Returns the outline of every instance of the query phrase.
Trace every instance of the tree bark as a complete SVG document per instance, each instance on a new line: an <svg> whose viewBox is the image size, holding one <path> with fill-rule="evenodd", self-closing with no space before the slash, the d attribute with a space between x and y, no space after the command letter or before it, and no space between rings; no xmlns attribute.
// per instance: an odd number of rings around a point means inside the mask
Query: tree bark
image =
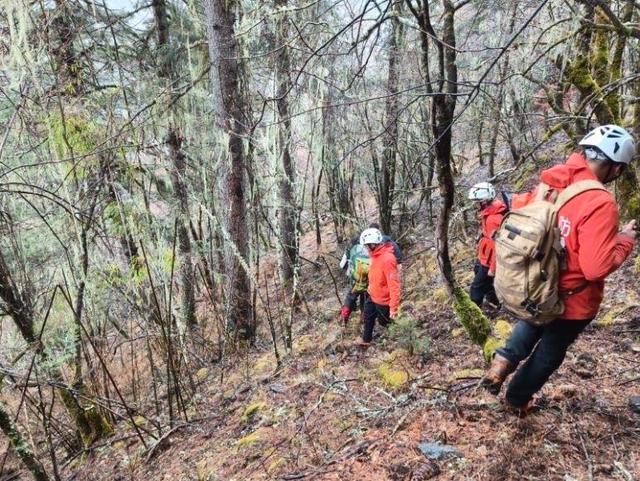
<svg viewBox="0 0 640 481"><path fill-rule="evenodd" d="M279 219L280 240L282 244L280 268L283 285L288 289L292 289L298 262L298 233L296 227L297 209L295 197L295 168L291 154L291 120L289 116L289 105L288 96L292 87L290 75L290 53L288 43L288 16L285 12L288 2L287 0L275 0L276 10L280 10L276 24L276 47L278 51L276 61L276 78L277 84L276 101L279 120L278 131L278 145L279 159L281 171L279 177L279 194L280 198Z"/></svg>
<svg viewBox="0 0 640 481"><path fill-rule="evenodd" d="M190 223L190 213L186 180L186 159L182 147L182 138L179 131L178 113L176 107L178 100L175 84L177 76L175 66L170 55L170 30L165 0L153 0L152 4L154 13L158 51L158 66L157 73L159 80L165 84L164 104L169 114L169 120L165 140L173 166L171 173L171 177L174 194L178 204L177 232L178 238L178 248L181 261L179 265L179 274L181 281L181 310L182 320L190 330L198 324L195 311L195 272L191 240L188 227Z"/></svg>
<svg viewBox="0 0 640 481"><path fill-rule="evenodd" d="M255 326L252 321L252 314L250 294L251 288L248 272L249 237L245 199L245 168L246 156L242 138L246 133L246 107L244 93L241 88L242 73L234 27L238 3L233 0L204 0L209 53L211 65L210 74L214 100L214 110L217 125L228 137L227 145L228 159L221 168L221 174L223 196L222 209L222 223L225 233L225 269L227 280L227 319L228 327L236 330L241 339L253 341L255 337Z"/></svg>
<svg viewBox="0 0 640 481"><path fill-rule="evenodd" d="M13 420L5 408L4 403L0 402L0 428L8 438L13 448L36 481L49 481L49 477L41 464L38 460L22 435L19 431Z"/></svg>
<svg viewBox="0 0 640 481"><path fill-rule="evenodd" d="M383 138L383 152L380 172L379 187L379 214L381 229L386 233L391 233L392 217L395 195L396 170L398 146L398 119L400 108L398 96L399 72L399 58L400 60L403 32L403 26L398 17L401 13L402 2L397 2L393 7L391 15L391 30L388 45L388 62L387 95L385 109L385 121L384 125L385 131Z"/></svg>

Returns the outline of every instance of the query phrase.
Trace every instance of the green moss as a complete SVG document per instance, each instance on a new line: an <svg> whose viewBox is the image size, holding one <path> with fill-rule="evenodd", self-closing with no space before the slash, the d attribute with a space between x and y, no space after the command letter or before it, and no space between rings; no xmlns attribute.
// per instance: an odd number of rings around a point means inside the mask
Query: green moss
<svg viewBox="0 0 640 481"><path fill-rule="evenodd" d="M109 423L96 406L92 405L86 408L79 405L76 399L65 389L61 389L60 393L63 403L74 423L84 445L89 446L95 441L113 434L113 429Z"/></svg>
<svg viewBox="0 0 640 481"><path fill-rule="evenodd" d="M504 320L497 320L494 326L494 331L497 337L504 340L508 339L511 334L512 330L512 326L508 322Z"/></svg>
<svg viewBox="0 0 640 481"><path fill-rule="evenodd" d="M441 287L436 289L432 292L431 298L436 304L440 306L444 306L448 304L449 302L449 296L445 288Z"/></svg>
<svg viewBox="0 0 640 481"><path fill-rule="evenodd" d="M458 328L456 328L452 329L451 334L451 335L453 338L457 338L464 334L465 333L465 329L460 327Z"/></svg>
<svg viewBox="0 0 640 481"><path fill-rule="evenodd" d="M626 305L618 305L618 306L611 308L604 316L594 322L595 325L601 327L605 327L613 325L615 322L616 318L626 310Z"/></svg>
<svg viewBox="0 0 640 481"><path fill-rule="evenodd" d="M258 431L256 431L244 437L237 440L235 444L236 448L240 449L252 446L256 444L261 441L261 437Z"/></svg>
<svg viewBox="0 0 640 481"><path fill-rule="evenodd" d="M493 336L489 336L482 347L484 359L488 362L490 362L496 350L504 346L505 341L497 338Z"/></svg>
<svg viewBox="0 0 640 481"><path fill-rule="evenodd" d="M297 354L308 352L314 350L316 347L316 342L308 335L303 335L296 339L293 343L293 351Z"/></svg>
<svg viewBox="0 0 640 481"><path fill-rule="evenodd" d="M262 410L266 407L266 403L262 402L256 402L246 407L242 415L241 420L242 423L245 424L249 423L255 416L258 412Z"/></svg>
<svg viewBox="0 0 640 481"><path fill-rule="evenodd" d="M536 171L536 167L534 163L530 162L526 163L524 169L521 171L519 176L513 185L514 192L518 192L524 190L527 184ZM562 127L559 124L551 128L549 132L553 131L553 133L549 134L549 138L558 130Z"/></svg>
<svg viewBox="0 0 640 481"><path fill-rule="evenodd" d="M459 321L464 328L472 342L480 346L484 345L491 331L491 327L489 319L483 314L481 310L476 304L472 302L467 293L458 286L454 288L454 310Z"/></svg>
<svg viewBox="0 0 640 481"><path fill-rule="evenodd" d="M584 96L591 96L593 99L592 103L598 120L602 123L618 123L616 118L605 98L602 90L591 72L588 60L585 56L579 55L575 60L568 65L566 70L567 78L580 92Z"/></svg>
<svg viewBox="0 0 640 481"><path fill-rule="evenodd" d="M49 130L50 128L49 141L50 145L55 154L61 159L76 156L85 156L95 151L97 144L98 130L96 125L92 124L79 115L67 114L64 118L59 114L54 114L49 117Z"/></svg>
<svg viewBox="0 0 640 481"><path fill-rule="evenodd" d="M483 346L483 356L487 362L490 362L496 350L503 347L510 336L512 331L512 327L506 320L498 320L493 327L493 335L488 337Z"/></svg>
<svg viewBox="0 0 640 481"><path fill-rule="evenodd" d="M409 376L406 371L398 370L393 369L390 365L386 364L382 364L378 369L378 373L380 377L383 381L387 387L394 389L398 389L408 382Z"/></svg>
<svg viewBox="0 0 640 481"><path fill-rule="evenodd" d="M195 377L196 381L200 382L204 382L207 378L209 373L209 369L205 367L204 367L200 369L195 373Z"/></svg>

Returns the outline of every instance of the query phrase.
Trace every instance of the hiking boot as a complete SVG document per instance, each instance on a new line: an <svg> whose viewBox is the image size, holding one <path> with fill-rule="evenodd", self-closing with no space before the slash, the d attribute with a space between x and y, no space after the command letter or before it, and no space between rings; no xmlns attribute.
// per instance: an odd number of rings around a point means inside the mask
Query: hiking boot
<svg viewBox="0 0 640 481"><path fill-rule="evenodd" d="M372 342L366 342L360 335L355 341L354 345L355 344L358 347L365 349L366 349L372 345Z"/></svg>
<svg viewBox="0 0 640 481"><path fill-rule="evenodd" d="M505 400L503 402L506 411L520 418L524 418L528 415L532 414L541 410L548 405L548 401L545 398L541 397L539 398L531 398L528 402L521 406L517 407L512 405Z"/></svg>
<svg viewBox="0 0 640 481"><path fill-rule="evenodd" d="M495 355L488 370L485 374L480 384L489 392L494 395L498 395L502 385L508 376L514 371L515 367L511 362L499 354L495 354Z"/></svg>

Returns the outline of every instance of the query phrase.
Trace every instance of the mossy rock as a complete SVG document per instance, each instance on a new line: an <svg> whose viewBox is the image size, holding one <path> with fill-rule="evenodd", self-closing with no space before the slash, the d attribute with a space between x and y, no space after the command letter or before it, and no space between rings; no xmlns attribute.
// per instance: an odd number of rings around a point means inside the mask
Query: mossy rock
<svg viewBox="0 0 640 481"><path fill-rule="evenodd" d="M403 370L399 370L395 369L388 364L382 364L378 369L378 373L380 377L384 383L388 388L395 389L399 389L403 386L409 382L409 376L407 372Z"/></svg>
<svg viewBox="0 0 640 481"><path fill-rule="evenodd" d="M246 424L253 420L253 419L259 412L263 410L267 407L266 403L262 402L257 402L251 404L245 408L241 417L241 423Z"/></svg>
<svg viewBox="0 0 640 481"><path fill-rule="evenodd" d="M262 441L261 435L258 431L254 431L254 432L237 440L234 446L238 449L241 449L253 446Z"/></svg>

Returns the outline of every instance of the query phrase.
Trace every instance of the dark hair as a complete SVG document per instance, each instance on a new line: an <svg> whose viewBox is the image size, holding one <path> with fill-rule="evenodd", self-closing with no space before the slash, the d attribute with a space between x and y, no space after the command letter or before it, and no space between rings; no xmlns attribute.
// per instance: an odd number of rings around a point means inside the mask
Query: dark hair
<svg viewBox="0 0 640 481"><path fill-rule="evenodd" d="M369 229L370 228L380 229L380 224L374 222L369 225Z"/></svg>

